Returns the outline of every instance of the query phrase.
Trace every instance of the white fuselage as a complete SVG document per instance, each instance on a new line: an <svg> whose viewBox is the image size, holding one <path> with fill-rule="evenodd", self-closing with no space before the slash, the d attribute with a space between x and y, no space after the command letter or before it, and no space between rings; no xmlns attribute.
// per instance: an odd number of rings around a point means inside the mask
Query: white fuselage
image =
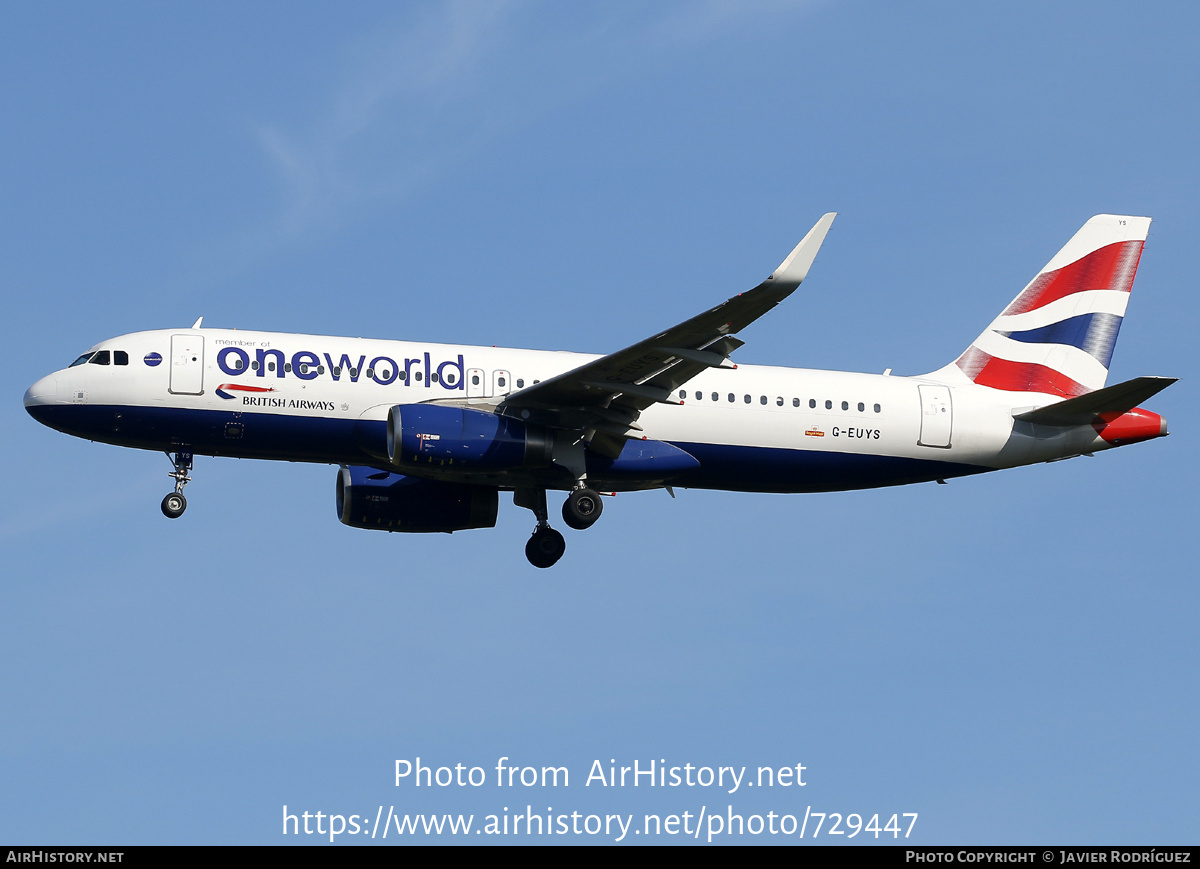
<svg viewBox="0 0 1200 869"><path fill-rule="evenodd" d="M31 387L25 399L31 413L55 428L95 440L155 450L188 449L202 454L388 466L377 436L393 406L434 402L491 410L505 397L599 357L573 353L216 329L182 329L134 333L99 343L89 353L108 350L107 365L89 361L51 374ZM675 485L758 491L814 491L877 486L936 479L1064 457L1110 447L1090 426L1048 430L1013 423L1013 413L1053 402L1059 397L1009 393L965 382L739 364L732 370L708 369L671 396L682 404L656 404L641 413L639 436L677 446L700 460L700 471L684 475Z"/></svg>

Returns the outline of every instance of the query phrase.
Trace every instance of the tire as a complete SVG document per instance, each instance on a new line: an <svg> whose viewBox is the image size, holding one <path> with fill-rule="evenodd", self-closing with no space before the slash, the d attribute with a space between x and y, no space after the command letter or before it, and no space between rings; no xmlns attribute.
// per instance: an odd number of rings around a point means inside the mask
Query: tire
<svg viewBox="0 0 1200 869"><path fill-rule="evenodd" d="M586 488L573 490L563 505L562 512L565 524L576 530L585 530L595 523L601 515L603 507L600 495L593 490Z"/></svg>
<svg viewBox="0 0 1200 869"><path fill-rule="evenodd" d="M165 496L161 503L161 510L164 516L168 518L173 519L180 517L186 509L187 503L182 493L172 492Z"/></svg>
<svg viewBox="0 0 1200 869"><path fill-rule="evenodd" d="M527 543L525 549L526 557L533 566L540 568L548 568L554 565L565 553L566 545L562 534L552 528L547 527L536 530Z"/></svg>

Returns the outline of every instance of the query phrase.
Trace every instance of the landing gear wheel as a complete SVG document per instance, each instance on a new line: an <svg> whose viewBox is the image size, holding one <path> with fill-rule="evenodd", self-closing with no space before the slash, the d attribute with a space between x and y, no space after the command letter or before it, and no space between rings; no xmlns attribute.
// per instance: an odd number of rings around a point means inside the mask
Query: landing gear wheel
<svg viewBox="0 0 1200 869"><path fill-rule="evenodd" d="M164 497L161 503L161 511L167 518L176 519L184 513L187 503L183 493L184 488L190 480L190 471L193 466L193 454L185 449L181 449L173 454L167 453L174 467L173 472L168 475L176 481L175 490Z"/></svg>
<svg viewBox="0 0 1200 869"><path fill-rule="evenodd" d="M161 503L161 509L163 514L168 518L175 519L182 515L186 509L187 503L185 498L182 493L172 492L165 496Z"/></svg>
<svg viewBox="0 0 1200 869"><path fill-rule="evenodd" d="M526 544L525 551L527 558L533 566L540 568L547 568L552 566L565 554L566 544L562 534L547 525L537 529Z"/></svg>
<svg viewBox="0 0 1200 869"><path fill-rule="evenodd" d="M571 492L567 500L563 503L562 512L565 523L570 527L576 530L585 530L597 521L602 512L603 506L599 494L588 488L581 488Z"/></svg>

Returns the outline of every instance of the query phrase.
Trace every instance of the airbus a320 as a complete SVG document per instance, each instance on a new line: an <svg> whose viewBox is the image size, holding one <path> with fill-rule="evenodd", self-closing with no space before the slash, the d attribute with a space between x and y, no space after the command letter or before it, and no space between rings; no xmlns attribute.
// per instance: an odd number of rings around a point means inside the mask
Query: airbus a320
<svg viewBox="0 0 1200 869"><path fill-rule="evenodd" d="M1110 362L1151 219L1107 214L1092 217L955 361L927 375L898 376L733 364L730 356L745 343L736 336L790 295L805 279L836 215L825 214L765 282L690 319L608 356L528 350L204 328L136 332L101 342L27 390L23 404L36 420L64 433L109 444L168 453L175 485L160 504L167 518L182 516L195 454L335 464L337 516L350 527L397 532L449 532L495 526L501 490L537 517L525 554L534 567L549 568L565 553L565 537L550 526L547 492L565 492L562 519L571 529L589 529L602 515L602 493L682 487L755 492L824 492L934 481L1093 453L1166 435L1166 421L1138 405L1174 382L1174 378L1144 376L1106 387Z"/></svg>

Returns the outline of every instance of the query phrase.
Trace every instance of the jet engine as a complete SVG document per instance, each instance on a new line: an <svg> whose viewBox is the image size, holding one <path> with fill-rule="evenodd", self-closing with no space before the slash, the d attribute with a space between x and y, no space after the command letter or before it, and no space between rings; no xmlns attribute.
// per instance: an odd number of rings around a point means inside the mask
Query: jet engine
<svg viewBox="0 0 1200 869"><path fill-rule="evenodd" d="M370 467L350 466L339 469L336 493L336 506L340 522L351 527L399 532L446 532L495 526L498 509L498 491L495 487L477 486L428 480L382 471Z"/></svg>
<svg viewBox="0 0 1200 869"><path fill-rule="evenodd" d="M488 412L443 405L409 404L393 406L389 411L387 426L387 447L389 460L398 467L418 469L432 465L472 471L489 472L551 465L552 436L541 427Z"/></svg>

